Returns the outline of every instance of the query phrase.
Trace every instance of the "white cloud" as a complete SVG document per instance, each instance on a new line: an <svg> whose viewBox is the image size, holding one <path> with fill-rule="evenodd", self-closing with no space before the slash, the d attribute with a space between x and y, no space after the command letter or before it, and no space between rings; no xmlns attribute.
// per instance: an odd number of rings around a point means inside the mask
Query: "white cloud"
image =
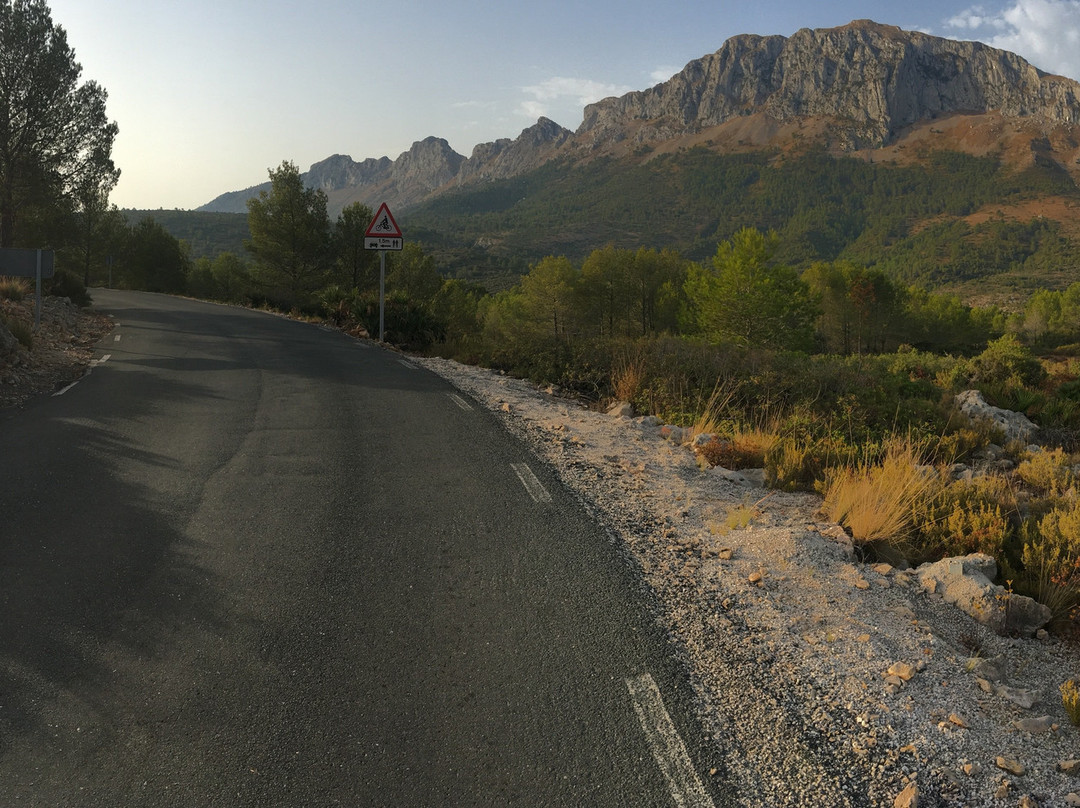
<svg viewBox="0 0 1080 808"><path fill-rule="evenodd" d="M538 84L521 88L528 97L522 101L518 108L519 113L531 119L550 115L550 110L554 107L565 108L568 104L573 104L580 108L610 96L617 96L630 92L633 88L583 79L560 77L552 77Z"/></svg>
<svg viewBox="0 0 1080 808"><path fill-rule="evenodd" d="M650 73L650 77L654 84L665 82L671 78L683 68L664 66L659 66Z"/></svg>
<svg viewBox="0 0 1080 808"><path fill-rule="evenodd" d="M1017 53L1042 70L1080 79L1080 0L1014 0L1013 4L1001 10L988 10L982 6L974 6L944 22L947 27L959 31L964 38L977 38L995 47Z"/></svg>

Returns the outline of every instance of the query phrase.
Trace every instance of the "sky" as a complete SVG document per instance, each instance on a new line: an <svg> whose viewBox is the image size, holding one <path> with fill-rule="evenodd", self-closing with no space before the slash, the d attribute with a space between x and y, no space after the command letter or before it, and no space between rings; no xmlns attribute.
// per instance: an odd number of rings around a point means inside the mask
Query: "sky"
<svg viewBox="0 0 1080 808"><path fill-rule="evenodd" d="M1045 71L1080 79L1080 0L1010 0L974 5L963 0L818 0L739 0L500 0L48 0L54 22L64 28L86 81L95 81L108 92L107 113L120 127L112 155L122 175L110 201L124 209L193 209L224 193L266 182L269 170L288 160L303 170L334 153L357 159L396 157L429 135L444 138L454 150L468 157L476 144L516 137L543 115L572 130L581 124L585 104L664 82L693 60L720 49L726 39L739 34L790 35L799 29L833 27L861 18L950 38L978 40L1017 53Z"/></svg>

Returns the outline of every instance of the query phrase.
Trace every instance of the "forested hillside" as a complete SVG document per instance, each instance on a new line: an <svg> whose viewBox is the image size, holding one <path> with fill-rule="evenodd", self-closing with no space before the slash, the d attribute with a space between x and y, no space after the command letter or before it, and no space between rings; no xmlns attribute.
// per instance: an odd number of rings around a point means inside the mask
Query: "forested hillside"
<svg viewBox="0 0 1080 808"><path fill-rule="evenodd" d="M1057 220L1028 213L1021 219L1003 212L1044 197L1080 201L1073 179L1053 166L1035 166L1019 172L1003 167L996 157L975 157L956 152L932 152L921 165L884 164L814 152L783 160L773 153L719 154L702 147L633 164L608 157L585 165L551 164L528 175L446 194L399 217L409 237L434 253L447 273L498 288L514 281L527 263L551 254L580 259L599 246L675 248L688 258L701 261L742 227L777 231L781 237L781 260L800 268L822 260L849 259L863 266L880 268L897 281L970 293L996 291L1002 299L1049 284L1058 289L1070 282L1068 270L1074 267L1072 235ZM1004 211L976 225L965 218L982 210Z"/></svg>

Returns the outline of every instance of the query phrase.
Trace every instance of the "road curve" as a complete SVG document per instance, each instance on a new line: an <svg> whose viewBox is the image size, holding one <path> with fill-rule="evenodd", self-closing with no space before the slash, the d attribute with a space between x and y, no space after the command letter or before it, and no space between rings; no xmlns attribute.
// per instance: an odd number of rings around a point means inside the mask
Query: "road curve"
<svg viewBox="0 0 1080 808"><path fill-rule="evenodd" d="M95 370L77 384L0 422L0 806L707 806L731 804L689 708L689 687L650 614L650 601L624 557L572 496L487 413L399 354L325 329L258 312L147 294L98 290L96 307L116 317L117 329L100 345Z"/></svg>

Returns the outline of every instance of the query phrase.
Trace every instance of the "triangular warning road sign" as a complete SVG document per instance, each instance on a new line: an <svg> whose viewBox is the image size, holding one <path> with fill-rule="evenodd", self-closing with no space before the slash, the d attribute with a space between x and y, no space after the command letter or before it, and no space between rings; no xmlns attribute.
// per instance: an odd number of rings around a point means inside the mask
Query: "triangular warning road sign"
<svg viewBox="0 0 1080 808"><path fill-rule="evenodd" d="M382 203L367 229L365 233L365 237L398 238L403 237L400 229L393 217L386 203Z"/></svg>

